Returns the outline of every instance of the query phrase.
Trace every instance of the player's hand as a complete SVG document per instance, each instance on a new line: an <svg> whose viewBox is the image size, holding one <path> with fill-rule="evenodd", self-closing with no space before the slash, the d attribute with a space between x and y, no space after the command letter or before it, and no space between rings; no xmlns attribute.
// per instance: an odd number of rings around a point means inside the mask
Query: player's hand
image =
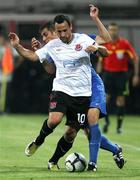
<svg viewBox="0 0 140 180"><path fill-rule="evenodd" d="M98 50L98 46L94 45L90 45L92 46L89 46L84 50L88 53L93 53L97 51Z"/></svg>
<svg viewBox="0 0 140 180"><path fill-rule="evenodd" d="M93 19L97 18L99 14L99 9L92 4L89 5L90 9L90 17Z"/></svg>
<svg viewBox="0 0 140 180"><path fill-rule="evenodd" d="M18 46L20 41L18 36L16 36L18 35L12 32L10 32L8 36L10 40L11 45L14 47Z"/></svg>
<svg viewBox="0 0 140 180"><path fill-rule="evenodd" d="M138 85L139 83L139 76L138 75L134 75L132 81L132 83L134 87Z"/></svg>
<svg viewBox="0 0 140 180"><path fill-rule="evenodd" d="M31 41L31 45L33 50L35 51L41 48L41 44L34 36Z"/></svg>

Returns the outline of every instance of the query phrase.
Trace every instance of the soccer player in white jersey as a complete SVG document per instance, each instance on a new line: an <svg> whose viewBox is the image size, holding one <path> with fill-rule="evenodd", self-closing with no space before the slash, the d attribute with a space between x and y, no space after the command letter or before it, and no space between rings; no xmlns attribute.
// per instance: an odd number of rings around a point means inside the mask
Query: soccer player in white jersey
<svg viewBox="0 0 140 180"><path fill-rule="evenodd" d="M63 136L60 139L57 144L57 146L53 155L50 159L48 163L48 168L51 170L55 170L59 168L58 164L58 160L66 154L72 146L77 133L79 129L80 128L75 127L71 127L71 124L68 124L73 122L66 122L67 127L65 132ZM93 102L91 107L94 108L96 107L97 109L97 103L100 110L100 115L103 114L101 115L105 114L105 109L103 105L104 103L105 105L105 94L103 84L99 76L94 72L92 76L93 76L92 81L92 100ZM33 155L40 145L43 144L44 140L45 140L45 136L42 136L42 129L44 129L44 127L42 127L40 133L36 139L37 140L35 140L28 144L25 150L25 154L28 156L29 156ZM54 36L56 39L56 35L54 33L54 28L51 22L48 22L42 26L40 30L41 35L44 42L44 43L48 43L51 38L54 39ZM113 153L114 155L114 149L117 149L115 144L111 143L107 138L102 135L101 139L101 143L100 148L104 149ZM41 48L41 43L34 38L32 40L32 47L34 50L38 50L36 49ZM93 36L97 41L100 39L99 43L100 42L105 40L99 36L97 38L96 37L96 35L92 34L92 38ZM50 72L50 68L49 71L45 68L49 73L55 73L55 67L53 67L54 70ZM88 128L84 126L84 130L87 135ZM38 145L36 145L36 141L38 141ZM120 162L118 165L119 165L120 168Z"/></svg>
<svg viewBox="0 0 140 180"><path fill-rule="evenodd" d="M86 107L88 104L88 98L91 94L91 71L89 57L84 50L90 45L90 51L96 52L97 48L91 44L95 42L85 35L75 34L71 34L71 25L67 21L66 16L57 16L55 20L56 20L57 28L56 28L60 34L60 39L56 39L52 41L47 45L40 50L35 53L23 48L19 43L18 37L14 34L10 34L11 38L11 42L18 52L25 57L30 59L35 60L39 57L42 62L47 58L52 57L56 66L57 72L53 88L55 90L52 94L50 105L50 109L49 118L45 125L46 131L46 136L50 134L55 126L60 122L62 118L67 109L70 113L70 114L74 112L73 117L77 120L77 111L79 116L86 113L87 109ZM75 109L75 105L80 103L85 102L86 106L81 106L81 109ZM63 56L62 57L62 53L66 53L67 51L67 55ZM66 68L70 72L68 73L66 72ZM89 124L92 123L92 121L89 121ZM81 81L78 80L80 76ZM75 81L76 85L72 83ZM65 21L63 23L62 19ZM84 81L83 84L82 77ZM83 85L84 87L86 89L83 89ZM73 91L70 89L73 88ZM67 81L70 79L71 81ZM93 169L88 169L91 170Z"/></svg>

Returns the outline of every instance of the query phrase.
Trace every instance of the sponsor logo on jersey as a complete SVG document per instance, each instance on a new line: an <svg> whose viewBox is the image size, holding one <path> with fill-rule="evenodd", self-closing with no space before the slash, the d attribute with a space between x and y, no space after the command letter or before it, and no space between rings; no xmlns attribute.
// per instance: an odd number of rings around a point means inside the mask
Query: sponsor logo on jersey
<svg viewBox="0 0 140 180"><path fill-rule="evenodd" d="M83 47L79 44L78 43L75 47L76 52L77 51L80 51L82 48Z"/></svg>

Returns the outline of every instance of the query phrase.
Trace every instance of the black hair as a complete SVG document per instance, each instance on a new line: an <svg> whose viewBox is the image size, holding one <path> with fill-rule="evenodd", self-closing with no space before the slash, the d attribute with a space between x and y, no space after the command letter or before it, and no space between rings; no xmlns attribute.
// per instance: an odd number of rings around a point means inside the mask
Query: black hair
<svg viewBox="0 0 140 180"><path fill-rule="evenodd" d="M55 30L53 21L49 21L47 22L40 27L39 32L40 32L45 28L49 29L47 30L52 32L56 31Z"/></svg>
<svg viewBox="0 0 140 180"><path fill-rule="evenodd" d="M70 27L71 25L71 21L69 17L64 15L57 15L54 19L54 25L56 23L60 24L64 22L65 20L67 22Z"/></svg>

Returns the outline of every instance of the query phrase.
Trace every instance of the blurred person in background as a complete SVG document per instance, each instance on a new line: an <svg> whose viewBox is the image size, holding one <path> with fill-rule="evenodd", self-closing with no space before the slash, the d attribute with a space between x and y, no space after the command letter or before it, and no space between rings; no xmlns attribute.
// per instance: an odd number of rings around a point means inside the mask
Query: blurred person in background
<svg viewBox="0 0 140 180"><path fill-rule="evenodd" d="M14 48L11 47L8 43L3 33L0 33L0 114L6 113L10 112L10 99L11 85L12 77L14 69L15 68L19 66L23 60L24 59L20 57Z"/></svg>
<svg viewBox="0 0 140 180"><path fill-rule="evenodd" d="M107 102L107 106L108 106L111 96L115 96L116 103L117 123L117 134L122 133L122 125L124 117L125 111L125 96L129 94L128 83L129 79L128 72L128 67L129 59L133 60L134 66L134 75L132 81L133 86L134 86L138 85L139 81L139 63L138 56L135 51L130 42L127 40L119 36L119 28L117 24L115 23L111 23L108 27L108 31L112 39L112 42L104 44L104 46L108 49L109 53L109 56L104 58L100 58L98 62L97 69L100 73L103 69L103 79L105 87ZM105 124L103 128L103 132L106 133L108 132L108 127L110 123L109 116L108 114L105 118Z"/></svg>

